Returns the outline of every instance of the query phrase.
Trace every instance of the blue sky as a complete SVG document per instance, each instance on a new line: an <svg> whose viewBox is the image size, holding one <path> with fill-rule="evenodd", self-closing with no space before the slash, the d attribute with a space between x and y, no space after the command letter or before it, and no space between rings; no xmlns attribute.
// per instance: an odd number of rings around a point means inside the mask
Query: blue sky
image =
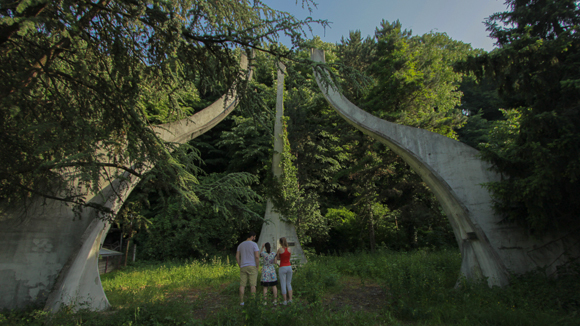
<svg viewBox="0 0 580 326"><path fill-rule="evenodd" d="M298 18L302 19L309 16L315 19L326 19L333 23L325 31L317 26L312 33L321 37L323 41L334 43L339 42L342 36L346 38L351 30L360 30L363 36L373 35L375 29L383 19L391 22L399 19L405 29L411 29L414 35L421 35L431 31L447 33L451 38L471 44L473 48L481 48L491 52L494 40L488 37L489 33L485 29L483 21L493 13L507 10L503 0L341 0L315 0L319 7L311 13L301 7L302 0L298 0L298 6L295 0L261 0L266 4L274 9L288 12Z"/></svg>

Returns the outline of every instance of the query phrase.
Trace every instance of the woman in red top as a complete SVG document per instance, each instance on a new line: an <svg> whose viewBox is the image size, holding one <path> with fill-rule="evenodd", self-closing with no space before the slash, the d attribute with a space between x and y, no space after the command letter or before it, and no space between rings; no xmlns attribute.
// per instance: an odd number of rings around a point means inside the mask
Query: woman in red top
<svg viewBox="0 0 580 326"><path fill-rule="evenodd" d="M286 238L282 237L279 242L280 243L280 247L277 252L276 260L280 260L279 267L279 278L283 300L284 298L283 304L286 305L289 303L292 303L292 289L291 285L292 275L292 268L290 262L291 253L288 248L288 244ZM288 302L287 299L287 293L288 295Z"/></svg>

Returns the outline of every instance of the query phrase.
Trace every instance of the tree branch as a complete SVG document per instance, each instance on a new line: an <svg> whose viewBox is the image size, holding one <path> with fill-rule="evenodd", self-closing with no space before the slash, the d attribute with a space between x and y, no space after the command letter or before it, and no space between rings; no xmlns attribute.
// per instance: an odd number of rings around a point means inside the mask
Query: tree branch
<svg viewBox="0 0 580 326"><path fill-rule="evenodd" d="M0 27L0 46L9 40L14 34L16 32L20 29L20 23L15 23L11 25L7 25ZM47 7L49 2L48 2L31 7L27 8L22 16L23 17L36 17Z"/></svg>
<svg viewBox="0 0 580 326"><path fill-rule="evenodd" d="M57 164L46 166L41 167L38 169L48 171L57 168L74 167L85 166L89 166L94 165L102 167L112 167L123 170L127 172L140 178L144 176L135 170L136 169L129 168L120 164L116 163L111 163L89 162L69 162L71 163ZM18 170L13 173L19 174L23 174L33 172L35 171L32 169L27 169L23 170Z"/></svg>

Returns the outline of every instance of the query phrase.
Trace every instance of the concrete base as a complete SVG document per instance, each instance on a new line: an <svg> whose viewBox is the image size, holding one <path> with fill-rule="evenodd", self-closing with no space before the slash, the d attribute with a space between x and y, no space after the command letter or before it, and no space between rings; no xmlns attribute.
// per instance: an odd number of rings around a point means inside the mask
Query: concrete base
<svg viewBox="0 0 580 326"><path fill-rule="evenodd" d="M491 206L491 196L481 184L499 180L499 176L490 170L490 165L477 157L478 151L464 144L441 135L420 129L396 124L380 119L362 110L342 96L331 83L325 83L320 73L314 72L317 82L326 99L344 119L358 129L386 145L408 163L421 177L437 197L451 224L463 259L461 271L467 278L486 278L489 285L503 286L509 283L509 273L523 273L541 268L545 268L549 274L553 274L559 266L580 255L579 246L574 234L565 232L533 238L523 229L515 225L503 222L502 217L496 215ZM324 63L324 51L312 50L312 60Z"/></svg>
<svg viewBox="0 0 580 326"><path fill-rule="evenodd" d="M290 252L292 253L291 260L293 264L303 264L307 262L306 258L302 249L293 224L281 221L280 214L274 211L272 202L268 199L265 217L266 222L263 225L258 242L258 246L260 249L263 243L270 242L273 252L279 248L280 248L279 239L284 236L287 240Z"/></svg>

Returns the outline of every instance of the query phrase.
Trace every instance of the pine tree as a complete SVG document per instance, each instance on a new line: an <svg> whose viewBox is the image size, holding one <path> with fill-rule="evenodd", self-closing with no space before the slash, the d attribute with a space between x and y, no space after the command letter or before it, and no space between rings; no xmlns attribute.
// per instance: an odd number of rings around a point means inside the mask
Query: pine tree
<svg viewBox="0 0 580 326"><path fill-rule="evenodd" d="M491 140L483 152L484 157L493 163L495 168L503 177L502 181L488 185L496 202L496 208L510 219L537 231L558 228L568 228L578 224L579 198L580 155L580 56L580 9L577 0L508 0L509 11L494 14L486 22L492 37L496 38L498 49L471 61L474 71L480 76L491 76L499 85L500 94L506 105L506 121L500 121L490 135Z"/></svg>
<svg viewBox="0 0 580 326"><path fill-rule="evenodd" d="M91 205L84 201L81 189L98 193L101 179L114 179L118 175L107 175L106 168L113 166L142 178L138 168L142 161L157 166L157 176L170 182L163 184L169 189L178 189L187 199L196 200L190 189L197 182L189 167L176 160L171 153L175 146L159 139L151 128L151 124L176 120L192 113L203 101L199 94L224 92L233 85L247 110L261 110L255 95L248 88L238 64L239 52L264 51L278 58L292 58L294 52L276 45L279 34L290 35L295 45L302 44L303 28L313 21L300 21L286 13L272 10L259 1L232 0L202 1L169 0L134 1L130 0L66 1L24 0L0 3L0 142L3 152L0 158L0 196L8 206L35 195L63 201L76 205Z"/></svg>

